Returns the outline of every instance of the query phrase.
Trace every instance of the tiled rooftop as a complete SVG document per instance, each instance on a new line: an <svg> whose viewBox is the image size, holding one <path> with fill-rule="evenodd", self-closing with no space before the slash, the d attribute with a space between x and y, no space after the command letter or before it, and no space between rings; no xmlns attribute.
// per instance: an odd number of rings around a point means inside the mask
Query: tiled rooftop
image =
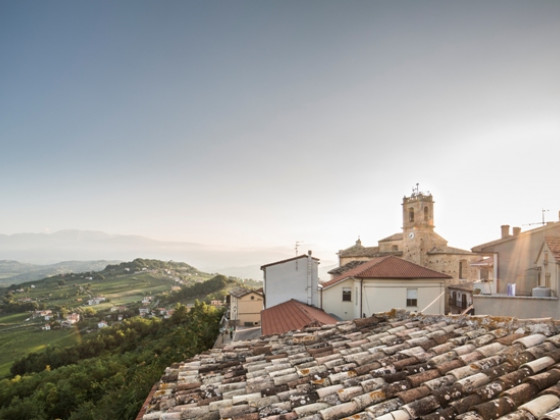
<svg viewBox="0 0 560 420"><path fill-rule="evenodd" d="M419 265L401 258L394 256L385 256L383 257L377 257L347 270L327 282L323 283L323 287L329 287L350 277L378 279L446 279L451 278L450 276Z"/></svg>
<svg viewBox="0 0 560 420"><path fill-rule="evenodd" d="M291 300L264 310L261 313L261 325L262 335L281 334L289 331L302 329L309 326L321 326L327 324L335 324L338 320L319 309L314 307L297 301L291 298Z"/></svg>
<svg viewBox="0 0 560 420"><path fill-rule="evenodd" d="M303 418L311 420L329 420L342 418L391 420L434 419L560 419L560 323L549 319L521 320L506 318L451 316L428 316L398 312L392 312L371 317L234 343L222 348L215 348L167 369L148 404L143 419L221 419L250 420L262 418L280 420Z"/></svg>

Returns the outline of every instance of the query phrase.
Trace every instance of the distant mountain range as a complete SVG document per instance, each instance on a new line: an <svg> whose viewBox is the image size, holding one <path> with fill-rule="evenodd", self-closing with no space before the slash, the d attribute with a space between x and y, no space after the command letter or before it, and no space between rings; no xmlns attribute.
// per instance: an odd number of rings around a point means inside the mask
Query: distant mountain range
<svg viewBox="0 0 560 420"><path fill-rule="evenodd" d="M45 265L30 264L11 260L0 260L0 287L31 281L43 279L54 275L73 272L74 273L97 271L101 271L109 265L118 263L118 261L68 261Z"/></svg>
<svg viewBox="0 0 560 420"><path fill-rule="evenodd" d="M285 248L248 248L228 249L187 242L160 241L140 236L128 235L113 235L98 231L64 230L52 233L25 233L9 235L0 234L0 260L11 262L15 261L27 266L31 271L39 272L31 265L48 265L57 264L68 267L75 262L87 262L91 264L101 261L131 261L136 258L148 258L169 261L185 262L205 272L218 273L257 280L262 280L261 265L293 257ZM86 271L94 269L80 268L72 271ZM16 275L23 273L15 271Z"/></svg>

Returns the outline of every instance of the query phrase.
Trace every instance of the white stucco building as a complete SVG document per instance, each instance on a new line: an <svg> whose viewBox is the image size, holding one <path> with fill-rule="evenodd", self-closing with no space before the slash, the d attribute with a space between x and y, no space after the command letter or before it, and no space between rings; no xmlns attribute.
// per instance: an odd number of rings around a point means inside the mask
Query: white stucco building
<svg viewBox="0 0 560 420"><path fill-rule="evenodd" d="M374 258L350 269L322 285L322 309L344 320L349 320L395 309L405 309L411 311L418 311L428 314L443 314L445 310L445 298L446 282L451 276L429 269L395 256L387 256Z"/></svg>
<svg viewBox="0 0 560 420"><path fill-rule="evenodd" d="M318 270L319 260L311 256L311 251L306 255L297 256L293 258L272 263L261 266L261 270L263 270L264 280L265 309L288 301L294 299L303 303L317 307L320 306L318 286Z"/></svg>

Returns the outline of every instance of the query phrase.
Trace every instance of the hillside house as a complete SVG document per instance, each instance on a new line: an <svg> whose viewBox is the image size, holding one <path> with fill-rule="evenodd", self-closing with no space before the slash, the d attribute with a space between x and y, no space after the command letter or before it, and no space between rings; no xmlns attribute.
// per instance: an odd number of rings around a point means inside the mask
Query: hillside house
<svg viewBox="0 0 560 420"><path fill-rule="evenodd" d="M101 303L106 301L106 298L104 297L96 297L88 300L88 305L91 306L97 305Z"/></svg>
<svg viewBox="0 0 560 420"><path fill-rule="evenodd" d="M374 258L346 271L329 281L322 284L322 308L328 313L345 320L369 316L374 313L388 311L401 308L411 311L418 311L429 314L445 314L445 300L446 282L450 279L449 275L438 272L395 256L384 256Z"/></svg>
<svg viewBox="0 0 560 420"><path fill-rule="evenodd" d="M265 308L269 308L284 302L294 299L306 304L319 307L319 291L318 270L319 260L313 257L310 250L307 255L302 255L292 258L260 266L264 276L264 304Z"/></svg>
<svg viewBox="0 0 560 420"><path fill-rule="evenodd" d="M230 305L229 312L231 324L235 326L253 326L260 325L261 321L261 312L264 307L264 298L262 290L252 290L240 288L231 291L229 297Z"/></svg>

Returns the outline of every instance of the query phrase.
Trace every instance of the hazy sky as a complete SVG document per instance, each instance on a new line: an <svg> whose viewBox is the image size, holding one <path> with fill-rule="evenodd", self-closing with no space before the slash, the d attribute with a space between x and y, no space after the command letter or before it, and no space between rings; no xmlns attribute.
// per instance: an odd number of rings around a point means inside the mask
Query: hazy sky
<svg viewBox="0 0 560 420"><path fill-rule="evenodd" d="M3 0L0 4L0 233L51 232L63 229L83 229L231 247L293 247L297 240L321 259L334 259L337 251L352 245L359 235L366 246L401 230L401 202L416 184L434 195L436 231L454 246L467 249L499 237L501 224L521 226L541 221L542 208L548 221L558 220L560 197L558 184L560 141L560 1L237 1L47 1Z"/></svg>

